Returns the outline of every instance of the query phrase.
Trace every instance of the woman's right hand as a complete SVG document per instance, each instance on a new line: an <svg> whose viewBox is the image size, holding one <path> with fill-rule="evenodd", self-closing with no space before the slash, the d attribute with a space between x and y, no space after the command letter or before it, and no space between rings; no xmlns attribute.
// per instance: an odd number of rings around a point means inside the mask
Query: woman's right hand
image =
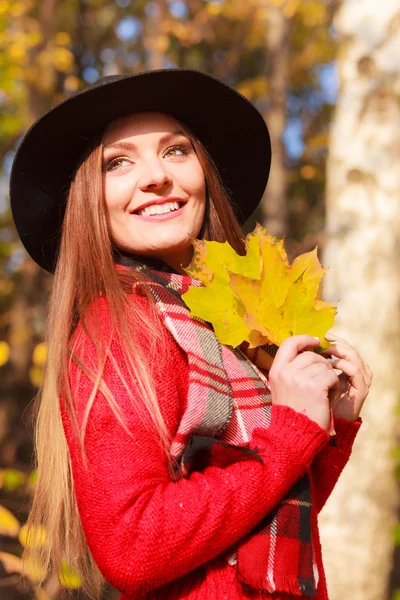
<svg viewBox="0 0 400 600"><path fill-rule="evenodd" d="M289 406L296 411L303 413L318 424L323 429L328 430L330 425L330 407L328 393L330 389L338 385L338 377L329 361L317 353L307 350L317 347L320 343L319 339L306 335L298 335L286 339L281 345L276 355L268 377L271 390L273 404Z"/></svg>

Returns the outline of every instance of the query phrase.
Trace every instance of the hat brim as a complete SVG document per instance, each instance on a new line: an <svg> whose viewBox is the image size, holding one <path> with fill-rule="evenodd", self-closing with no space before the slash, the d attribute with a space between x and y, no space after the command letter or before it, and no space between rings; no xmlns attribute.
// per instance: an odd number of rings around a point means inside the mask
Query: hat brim
<svg viewBox="0 0 400 600"><path fill-rule="evenodd" d="M168 69L105 78L66 100L48 111L27 132L17 151L12 168L10 186L11 208L18 233L28 253L45 271L54 272L68 191L82 156L87 148L100 137L108 123L120 117L139 112L155 111L171 115L188 126L206 147L215 162L239 220L243 224L252 213L260 201L268 179L271 159L270 140L267 127L262 116L248 100L229 86L202 72L182 69Z"/></svg>

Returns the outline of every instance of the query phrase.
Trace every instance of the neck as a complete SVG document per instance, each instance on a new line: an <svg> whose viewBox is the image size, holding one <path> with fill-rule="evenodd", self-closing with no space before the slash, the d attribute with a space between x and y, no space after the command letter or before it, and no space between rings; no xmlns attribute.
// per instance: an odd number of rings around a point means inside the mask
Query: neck
<svg viewBox="0 0 400 600"><path fill-rule="evenodd" d="M176 257L167 257L159 258L148 256L140 256L121 251L114 251L114 263L129 267L133 267L137 264L144 264L149 268L154 270L180 274L182 275L186 275L181 265L181 260ZM189 260L186 264L189 264ZM185 267L186 263L183 263Z"/></svg>
<svg viewBox="0 0 400 600"><path fill-rule="evenodd" d="M169 265L175 272L184 275L186 275L184 268L186 268L190 265L193 255L193 249L191 246L184 254L180 253L173 254L163 255L162 260L165 264Z"/></svg>

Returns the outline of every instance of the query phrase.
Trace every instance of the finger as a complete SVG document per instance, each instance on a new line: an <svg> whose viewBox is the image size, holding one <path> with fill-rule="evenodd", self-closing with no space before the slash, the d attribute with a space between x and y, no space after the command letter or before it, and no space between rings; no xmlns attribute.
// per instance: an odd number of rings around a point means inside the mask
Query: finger
<svg viewBox="0 0 400 600"><path fill-rule="evenodd" d="M337 389L340 394L342 394L347 393L349 388L350 382L348 375L343 372L339 374L338 379L338 385Z"/></svg>
<svg viewBox="0 0 400 600"><path fill-rule="evenodd" d="M342 348L338 347L338 348L335 347L330 355L338 357L338 359L346 361L353 364L357 368L360 370L367 386L370 387L372 380L372 373L368 366L362 359L359 354L355 350L355 354L348 352ZM332 365L338 364L337 360L333 360ZM333 368L341 368L335 366Z"/></svg>
<svg viewBox="0 0 400 600"><path fill-rule="evenodd" d="M343 338L339 336L338 336L332 332L330 332L325 335L325 339L326 339L331 342L341 341L347 341Z"/></svg>
<svg viewBox="0 0 400 600"><path fill-rule="evenodd" d="M373 373L368 364L366 361L362 361L364 362L365 369L368 377L368 381L369 385L371 385L373 377Z"/></svg>
<svg viewBox="0 0 400 600"><path fill-rule="evenodd" d="M334 369L339 369L348 376L351 386L362 395L366 394L368 391L368 386L364 378L362 371L356 365L351 362L344 359L337 359L332 365Z"/></svg>
<svg viewBox="0 0 400 600"><path fill-rule="evenodd" d="M336 372L338 379L337 385L335 387L337 393L340 394L346 393L350 384L349 378L345 373L341 372L340 374Z"/></svg>
<svg viewBox="0 0 400 600"><path fill-rule="evenodd" d="M352 362L356 365L367 375L367 371L366 366L362 358L355 348L345 341L346 340L336 340L335 345L321 353L324 357L331 356L335 356Z"/></svg>
<svg viewBox="0 0 400 600"><path fill-rule="evenodd" d="M293 375L295 378L296 383L301 381L302 382L309 379L317 376L321 374L325 373L330 369L333 373L333 369L330 365L318 362L319 363L314 363L294 372ZM294 360L289 369L293 369L295 362Z"/></svg>
<svg viewBox="0 0 400 600"><path fill-rule="evenodd" d="M276 371L281 369L285 365L289 364L301 352L309 348L316 348L320 343L320 339L307 335L300 335L287 338L280 346L274 360L272 368Z"/></svg>
<svg viewBox="0 0 400 600"><path fill-rule="evenodd" d="M366 383L369 388L372 382L373 374L369 366L362 358L358 352L349 344L344 340L340 340L336 345L325 351L321 353L324 356L335 356L352 362L359 367L363 374Z"/></svg>
<svg viewBox="0 0 400 600"><path fill-rule="evenodd" d="M333 388L337 387L339 383L339 379L337 374L332 370L327 370L324 372L322 372L316 375L315 380L317 382L327 390Z"/></svg>
<svg viewBox="0 0 400 600"><path fill-rule="evenodd" d="M329 368L332 368L330 361L326 358L317 353L308 351L305 351L300 354L292 361L292 365L296 367L296 369L303 369L307 367L312 364L319 363L325 365Z"/></svg>
<svg viewBox="0 0 400 600"><path fill-rule="evenodd" d="M329 342L334 344L320 354L324 355L325 354L331 354L336 348L340 351L349 355L353 355L358 359L356 360L362 361L361 357L355 348L348 342L342 338L331 339L331 337L327 336Z"/></svg>

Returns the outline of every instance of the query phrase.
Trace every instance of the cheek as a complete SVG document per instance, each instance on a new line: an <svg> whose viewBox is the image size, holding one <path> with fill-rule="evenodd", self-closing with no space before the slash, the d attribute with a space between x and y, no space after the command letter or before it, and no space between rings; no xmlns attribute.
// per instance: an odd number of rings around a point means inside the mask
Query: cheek
<svg viewBox="0 0 400 600"><path fill-rule="evenodd" d="M111 179L106 180L104 186L104 193L105 203L108 211L110 212L124 205L126 199L130 197L130 189L131 187L127 181L121 178L115 180Z"/></svg>
<svg viewBox="0 0 400 600"><path fill-rule="evenodd" d="M196 165L196 168L191 169L191 173L187 173L187 177L185 178L185 182L187 191L199 201L204 204L206 199L206 185L204 175L200 165Z"/></svg>

